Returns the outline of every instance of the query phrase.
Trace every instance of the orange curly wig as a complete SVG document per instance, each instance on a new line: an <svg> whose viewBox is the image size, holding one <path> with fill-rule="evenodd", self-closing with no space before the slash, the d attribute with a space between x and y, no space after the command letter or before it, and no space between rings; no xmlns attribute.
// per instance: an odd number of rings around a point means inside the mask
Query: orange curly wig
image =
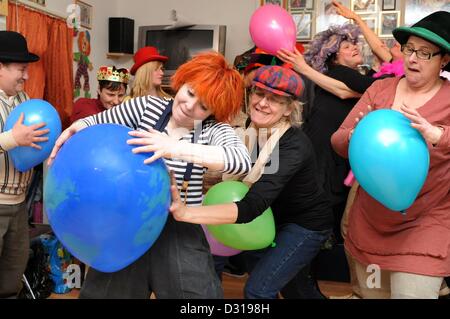
<svg viewBox="0 0 450 319"><path fill-rule="evenodd" d="M212 113L218 121L225 122L229 122L239 113L243 99L244 89L243 81L241 76L237 71L227 64L226 60L220 53L214 52L199 53L189 61L180 66L172 78L172 89L176 92L185 84L191 85L196 95L202 102Z"/></svg>

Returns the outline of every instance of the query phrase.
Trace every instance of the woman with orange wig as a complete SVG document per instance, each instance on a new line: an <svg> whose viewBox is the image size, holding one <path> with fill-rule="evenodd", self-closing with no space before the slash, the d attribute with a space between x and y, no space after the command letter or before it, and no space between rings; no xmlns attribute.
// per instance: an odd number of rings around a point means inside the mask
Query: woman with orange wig
<svg viewBox="0 0 450 319"><path fill-rule="evenodd" d="M169 169L173 171L177 185L186 206L199 206L202 202L202 186L204 173L208 169L239 175L247 173L251 168L250 157L246 148L229 125L225 123L229 121L239 112L243 94L243 82L238 72L228 65L221 54L213 52L199 54L181 66L172 78L172 87L176 93L173 99L145 96L132 99L99 114L79 120L61 134L50 157L49 165L65 141L78 131L88 126L103 123L115 123L125 125L136 129L129 134L134 137L127 142L131 145L136 145L135 153L154 153L144 162L148 164L159 158L164 158ZM170 216L161 234L155 243L142 257L126 268L114 273L104 273L90 269L80 294L81 298L148 298L153 291L157 298L222 298L223 294L220 281L215 272L210 249L200 225L178 222Z"/></svg>

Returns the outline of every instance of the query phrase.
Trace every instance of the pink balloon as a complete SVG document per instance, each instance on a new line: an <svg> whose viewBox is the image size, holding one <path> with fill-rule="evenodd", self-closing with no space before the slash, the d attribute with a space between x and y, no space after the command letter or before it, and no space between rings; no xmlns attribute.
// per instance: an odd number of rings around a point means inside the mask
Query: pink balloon
<svg viewBox="0 0 450 319"><path fill-rule="evenodd" d="M293 51L296 43L296 25L291 15L284 9L281 6L270 4L259 7L253 14L250 20L250 26L249 28L252 39L256 46L270 54L276 55L277 51L283 48L288 50Z"/></svg>
<svg viewBox="0 0 450 319"><path fill-rule="evenodd" d="M205 234L207 240L210 246L211 252L213 255L220 256L226 256L224 257L233 256L239 254L241 251L226 246L217 241L209 232L206 227L207 226L201 225Z"/></svg>

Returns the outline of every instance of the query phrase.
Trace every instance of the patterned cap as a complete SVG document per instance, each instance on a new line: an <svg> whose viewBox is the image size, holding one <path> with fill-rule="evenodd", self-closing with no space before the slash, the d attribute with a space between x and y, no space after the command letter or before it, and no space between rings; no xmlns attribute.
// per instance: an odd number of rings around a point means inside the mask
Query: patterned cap
<svg viewBox="0 0 450 319"><path fill-rule="evenodd" d="M97 80L100 81L109 81L122 83L127 84L129 80L130 76L129 72L126 68L117 69L113 66L101 66L98 71L97 74Z"/></svg>
<svg viewBox="0 0 450 319"><path fill-rule="evenodd" d="M278 66L269 66L260 67L256 72L255 77L252 83L254 85L278 95L293 97L298 97L302 94L304 86L303 80L301 78L296 72L291 69L286 68Z"/></svg>

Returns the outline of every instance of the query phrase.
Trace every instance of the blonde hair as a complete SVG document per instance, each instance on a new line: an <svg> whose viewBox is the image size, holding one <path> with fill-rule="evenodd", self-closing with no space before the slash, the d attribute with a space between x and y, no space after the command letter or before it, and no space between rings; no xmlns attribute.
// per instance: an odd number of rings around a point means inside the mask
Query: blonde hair
<svg viewBox="0 0 450 319"><path fill-rule="evenodd" d="M289 117L289 121L292 127L293 126L299 126L301 125L303 121L302 117L303 103L298 100L290 98L290 102L288 106L289 109L293 109Z"/></svg>
<svg viewBox="0 0 450 319"><path fill-rule="evenodd" d="M130 94L132 98L148 95L151 90L154 89L158 92L158 96L161 97L170 98L171 96L163 90L161 86L155 86L152 81L153 79L153 72L157 70L164 64L159 61L151 61L141 66L136 72L134 78L133 84L131 88L131 92Z"/></svg>

